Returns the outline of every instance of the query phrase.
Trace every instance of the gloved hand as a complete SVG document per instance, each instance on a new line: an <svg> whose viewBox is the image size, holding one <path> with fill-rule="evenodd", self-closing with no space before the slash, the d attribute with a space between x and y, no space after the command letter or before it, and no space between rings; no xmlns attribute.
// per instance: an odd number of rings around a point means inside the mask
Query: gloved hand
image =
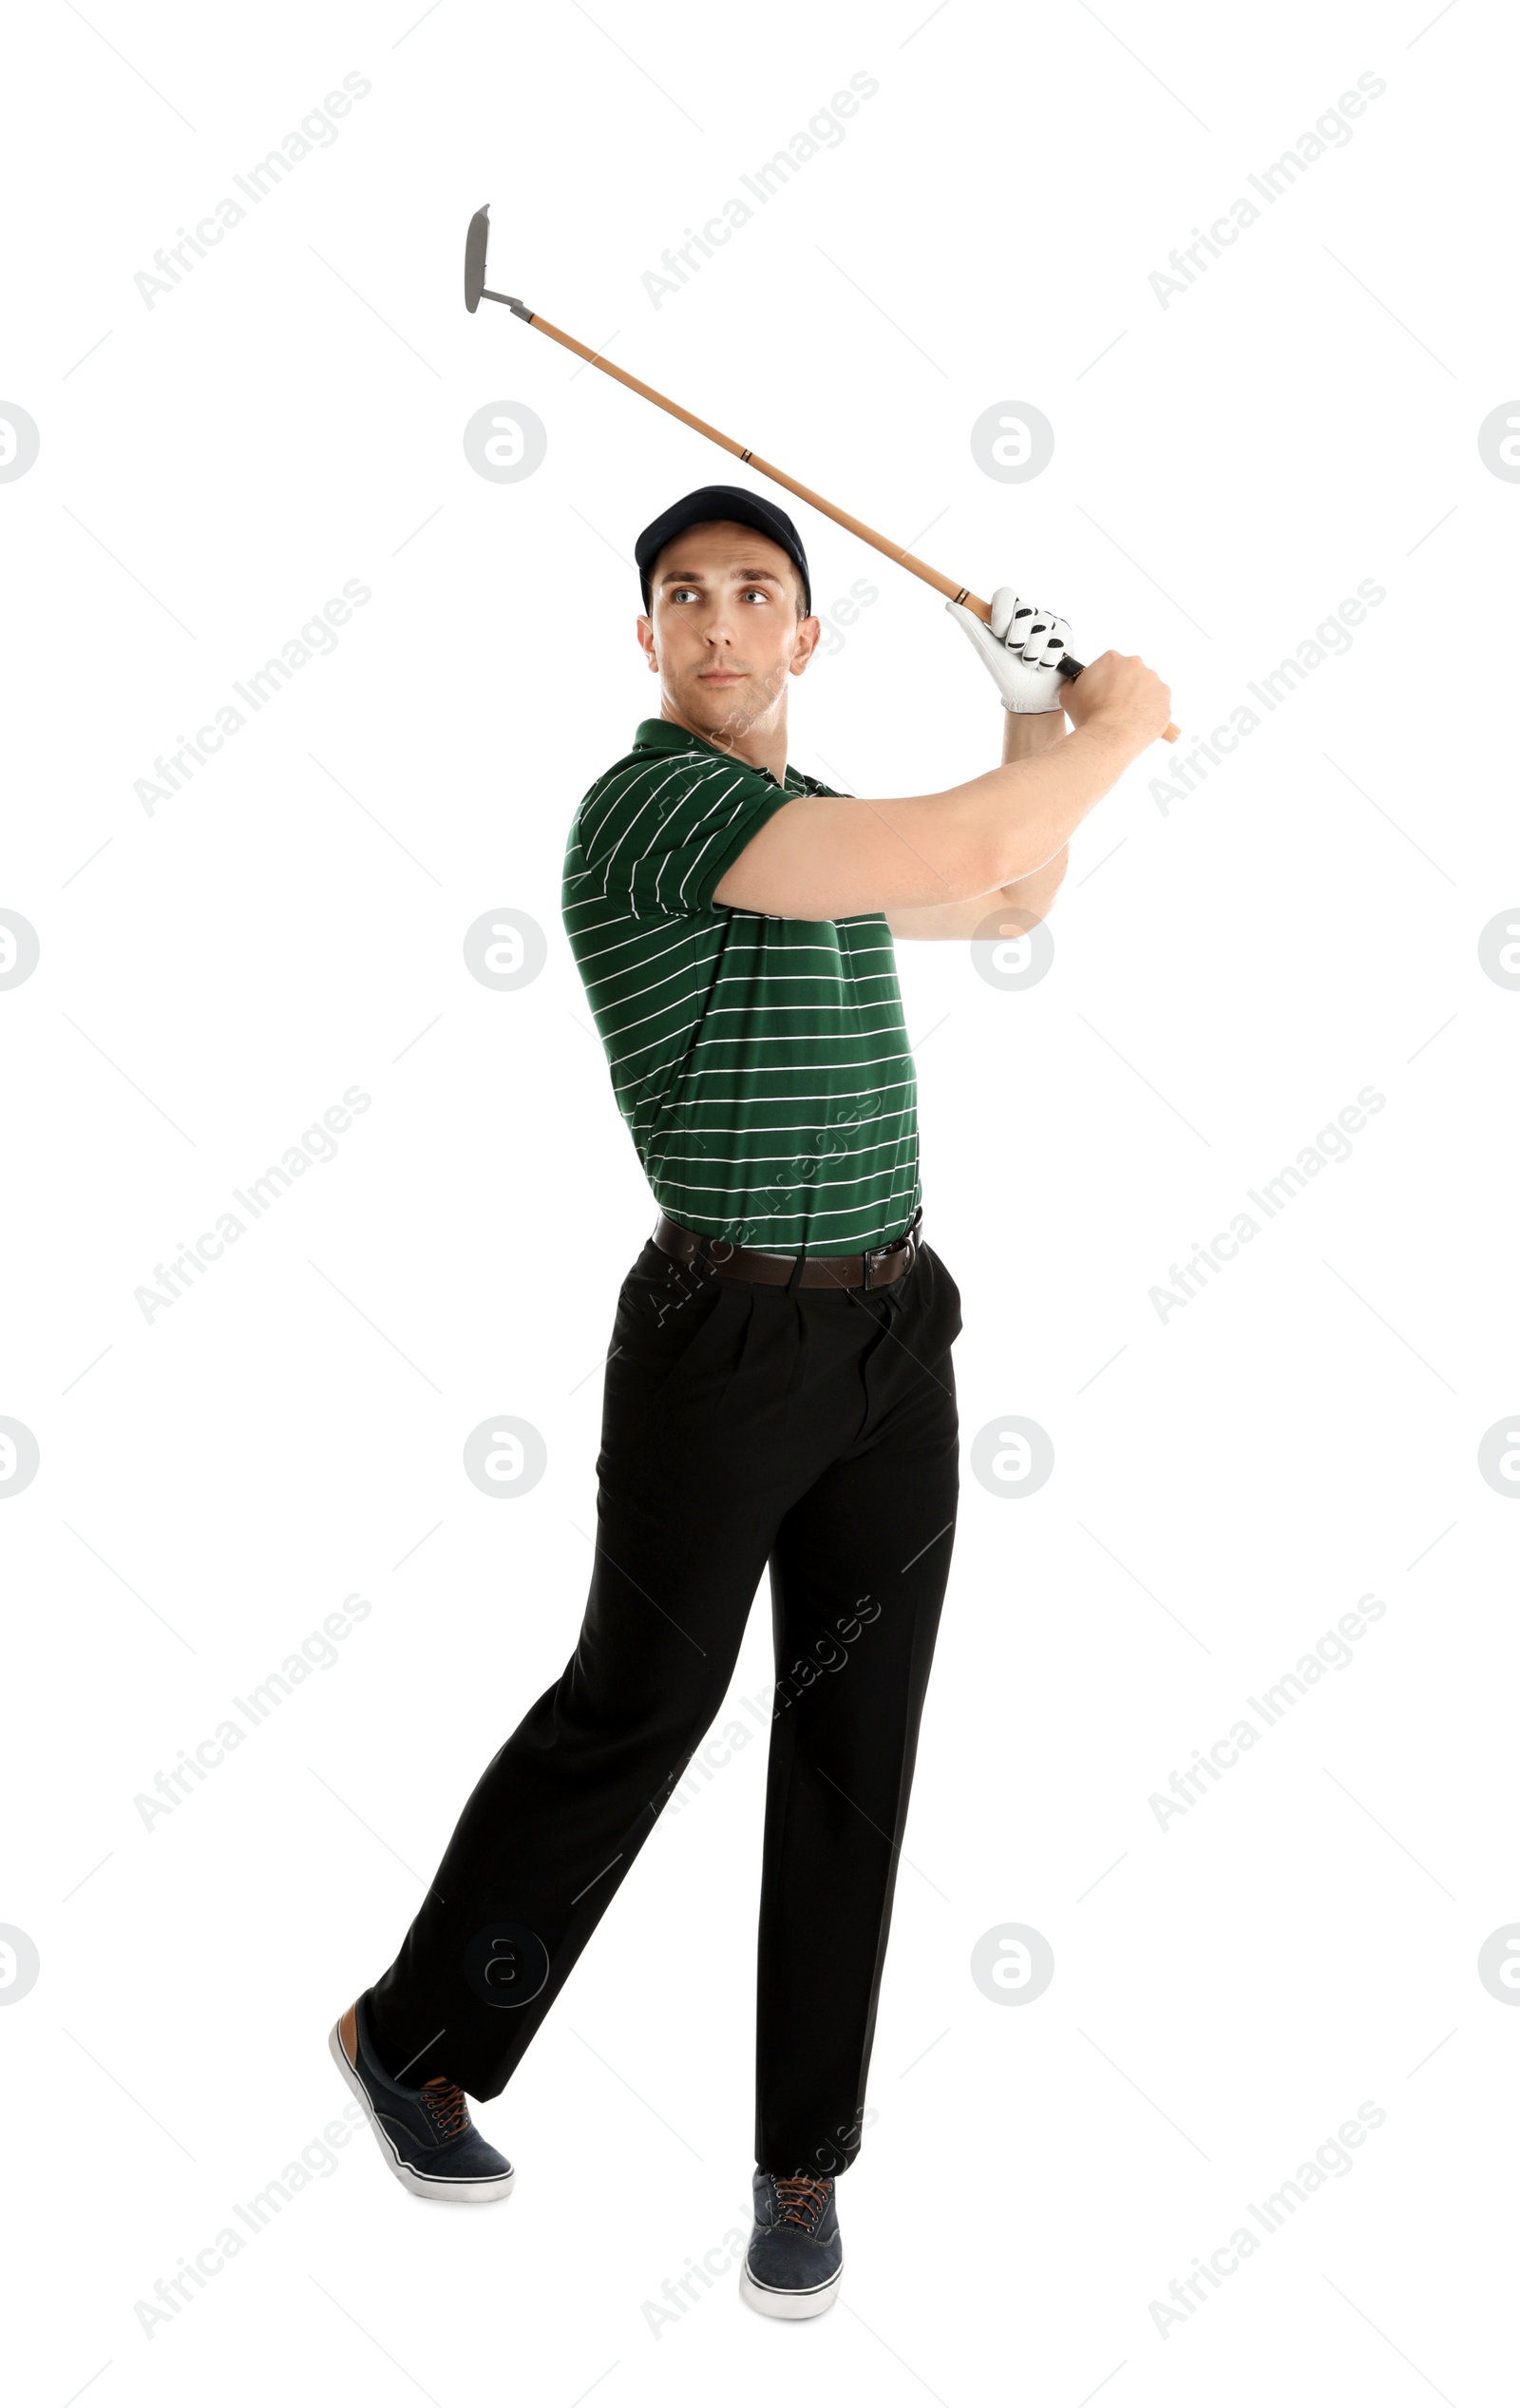
<svg viewBox="0 0 1520 2408"><path fill-rule="evenodd" d="M960 603L949 602L945 606L963 627L996 681L1005 708L1017 713L1043 713L1061 710L1064 683L1055 664L1073 649L1069 622L1035 606L1023 603L1011 587L1003 586L992 595L990 625Z"/></svg>

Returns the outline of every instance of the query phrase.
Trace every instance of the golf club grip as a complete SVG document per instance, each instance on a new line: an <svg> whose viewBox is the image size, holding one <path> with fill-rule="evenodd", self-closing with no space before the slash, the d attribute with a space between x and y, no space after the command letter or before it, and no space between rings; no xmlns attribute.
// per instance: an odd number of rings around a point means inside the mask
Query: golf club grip
<svg viewBox="0 0 1520 2408"><path fill-rule="evenodd" d="M945 596L972 610L985 621L990 620L990 604L816 492L582 343L538 314L522 310L522 314L535 328L779 485ZM1068 658L1060 664L1063 676L1079 676L1083 665ZM1175 742L1181 731L1172 723L1164 733L1166 741Z"/></svg>

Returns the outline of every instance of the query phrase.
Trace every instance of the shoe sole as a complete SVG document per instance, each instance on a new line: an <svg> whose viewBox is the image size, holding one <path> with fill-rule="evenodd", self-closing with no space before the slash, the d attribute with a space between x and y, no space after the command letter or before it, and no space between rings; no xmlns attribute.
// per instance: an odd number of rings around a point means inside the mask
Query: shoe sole
<svg viewBox="0 0 1520 2408"><path fill-rule="evenodd" d="M783 2290L758 2284L750 2275L747 2264L740 2268L740 2297L757 2312L774 2318L789 2320L807 2319L820 2315L831 2307L839 2295L843 2267L826 2284L805 2292Z"/></svg>
<svg viewBox="0 0 1520 2408"><path fill-rule="evenodd" d="M364 2085L347 2056L341 2041L339 2024L335 2023L329 2035L329 2050L350 2090L360 2104L390 2173L414 2196L455 2203L487 2203L509 2195L515 2185L515 2169L504 2175L470 2183L423 2177L401 2160L391 2140L378 2120Z"/></svg>

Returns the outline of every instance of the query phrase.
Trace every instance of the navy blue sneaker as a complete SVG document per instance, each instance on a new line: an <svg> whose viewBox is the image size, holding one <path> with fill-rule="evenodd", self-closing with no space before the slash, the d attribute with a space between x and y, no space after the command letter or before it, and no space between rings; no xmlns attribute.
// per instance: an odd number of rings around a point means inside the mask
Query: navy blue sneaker
<svg viewBox="0 0 1520 2408"><path fill-rule="evenodd" d="M755 2224L740 2276L740 2297L760 2313L785 2319L808 2318L826 2312L839 2295L843 2260L834 2179L777 2175L757 2168L753 2177Z"/></svg>
<svg viewBox="0 0 1520 2408"><path fill-rule="evenodd" d="M415 2196L451 2200L487 2201L504 2197L512 2190L516 2177L511 2164L473 2127L464 2090L441 2077L416 2088L390 2080L373 2053L362 1997L342 2015L330 2035L330 2050L350 2089L365 2110L389 2168Z"/></svg>

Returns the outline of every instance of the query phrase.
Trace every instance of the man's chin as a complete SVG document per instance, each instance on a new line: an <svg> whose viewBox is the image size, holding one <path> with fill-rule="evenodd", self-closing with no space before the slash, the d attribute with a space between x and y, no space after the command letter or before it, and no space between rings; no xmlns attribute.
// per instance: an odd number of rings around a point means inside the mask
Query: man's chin
<svg viewBox="0 0 1520 2408"><path fill-rule="evenodd" d="M706 728L732 736L746 734L759 714L750 679L744 678L726 684L696 680L688 705L694 719Z"/></svg>

